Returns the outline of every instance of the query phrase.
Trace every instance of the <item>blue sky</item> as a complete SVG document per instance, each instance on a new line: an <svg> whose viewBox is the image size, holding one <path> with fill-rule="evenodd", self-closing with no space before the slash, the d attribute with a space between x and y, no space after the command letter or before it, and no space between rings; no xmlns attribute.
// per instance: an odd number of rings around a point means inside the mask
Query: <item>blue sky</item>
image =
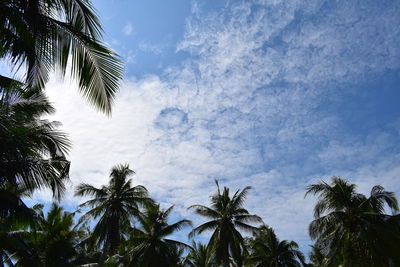
<svg viewBox="0 0 400 267"><path fill-rule="evenodd" d="M207 204L209 194L215 191L214 178L235 190L249 185L253 187L247 203L248 210L262 216L266 223L275 228L280 238L296 240L306 252L310 243L306 229L312 217L313 197L304 198L305 186L336 175L358 184L360 191L367 194L373 185L380 184L390 191L400 192L400 69L400 1L381 0L344 1L292 0L249 1L121 0L96 0L95 4L104 24L106 42L122 56L126 63L126 75L110 118L98 113L79 96L74 83L53 79L46 89L58 112L54 118L62 122L74 145L71 151L71 187L82 181L100 185L106 183L111 165L127 162L136 172L135 181L146 186L150 192L164 206L176 204L175 217L190 217L197 222L202 220L185 209L192 204ZM63 204L72 207L81 200L67 194ZM43 192L36 195L34 200L49 201L49 193Z"/></svg>

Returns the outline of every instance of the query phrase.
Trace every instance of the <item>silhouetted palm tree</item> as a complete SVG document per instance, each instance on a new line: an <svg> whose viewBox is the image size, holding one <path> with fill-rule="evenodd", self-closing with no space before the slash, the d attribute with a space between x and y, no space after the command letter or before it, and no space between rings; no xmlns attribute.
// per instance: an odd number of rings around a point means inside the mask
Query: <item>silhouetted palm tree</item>
<svg viewBox="0 0 400 267"><path fill-rule="evenodd" d="M50 72L57 69L64 75L69 60L71 64L71 72L73 77L77 78L81 92L89 101L102 111L109 112L114 95L118 88L122 75L123 69L120 61L114 52L102 45L100 41L102 33L102 29L97 16L94 11L90 0L1 0L0 5L0 58L8 59L18 70L22 64L26 67L26 85L31 88L42 89L48 80Z"/></svg>
<svg viewBox="0 0 400 267"><path fill-rule="evenodd" d="M120 243L124 238L124 231L128 231L131 226L131 220L140 216L140 206L149 201L148 194L146 188L140 185L132 187L132 180L127 178L135 173L129 167L129 165L118 165L112 168L110 176L110 181L108 185L97 188L89 184L82 183L76 187L75 196L89 196L93 198L79 205L80 208L88 207L91 209L81 217L81 221L86 221L90 219L99 219L92 232L92 241L103 248L104 255L110 255L116 251Z"/></svg>
<svg viewBox="0 0 400 267"><path fill-rule="evenodd" d="M315 246L311 246L312 249L310 253L309 254L310 263L305 266L309 267L318 267L325 266L325 257L322 253L320 248L319 247L314 245Z"/></svg>
<svg viewBox="0 0 400 267"><path fill-rule="evenodd" d="M318 195L318 201L314 209L314 214L315 220L310 223L309 230L311 238L316 240L316 244L325 258L326 266L337 266L341 264L347 266L386 266L390 260L399 263L398 245L400 241L400 236L398 230L398 221L392 216L385 214L385 204L394 212L399 212L398 203L394 193L386 191L380 186L373 186L369 198L356 192L356 185L350 183L340 178L332 177L332 182L330 185L324 182L311 185L307 188L307 194L311 194Z"/></svg>
<svg viewBox="0 0 400 267"><path fill-rule="evenodd" d="M236 253L240 253L243 248L243 238L239 230L250 232L254 232L257 228L247 223L256 222L262 223L262 219L256 215L252 215L243 207L244 201L250 188L251 187L246 187L242 190L237 190L231 199L228 188L225 186L222 193L216 180L217 188L217 193L211 196L211 207L207 207L202 205L194 205L189 207L189 209L194 209L196 213L211 220L193 229L189 236L192 237L196 234L200 234L210 230L214 231L210 239L208 246L209 250L213 252L217 264L222 264L227 267L230 261L230 257Z"/></svg>
<svg viewBox="0 0 400 267"><path fill-rule="evenodd" d="M55 111L43 94L30 90L25 90L21 84L8 79L3 85L8 83L7 87L0 87L0 138L1 142L0 151L0 218L16 217L29 214L19 195L29 195L36 189L50 188L55 198L59 200L65 189L64 183L68 179L69 163L66 159L66 154L70 145L69 141L63 132L56 130L59 123L41 119L42 116L50 114Z"/></svg>
<svg viewBox="0 0 400 267"><path fill-rule="evenodd" d="M207 245L199 243L196 243L194 240L192 244L192 249L185 258L184 262L185 266L192 267L212 267L213 263L212 254L210 254L207 248Z"/></svg>
<svg viewBox="0 0 400 267"><path fill-rule="evenodd" d="M260 227L260 229L254 233L254 236L249 243L250 249L251 252L246 261L246 266L253 267L297 267L302 266L305 260L303 255L299 249L299 247L296 242L284 240L280 241L277 237L273 229L268 227L264 225Z"/></svg>
<svg viewBox="0 0 400 267"><path fill-rule="evenodd" d="M139 216L140 227L133 229L129 240L130 250L127 254L131 257L131 262L129 266L154 267L162 267L177 266L177 251L184 249L191 249L188 245L179 241L166 238L183 228L191 225L190 221L185 219L168 225L168 218L174 206L172 206L165 210L161 210L159 205L157 204L148 203L143 214Z"/></svg>
<svg viewBox="0 0 400 267"><path fill-rule="evenodd" d="M36 221L28 229L24 230L4 232L0 234L1 247L10 257L16 266L41 266L45 267L60 266L76 266L74 262L76 254L75 248L79 240L80 230L74 227L74 213L65 212L58 204L53 204L46 217L43 213L43 205L36 205L34 208L36 215Z"/></svg>

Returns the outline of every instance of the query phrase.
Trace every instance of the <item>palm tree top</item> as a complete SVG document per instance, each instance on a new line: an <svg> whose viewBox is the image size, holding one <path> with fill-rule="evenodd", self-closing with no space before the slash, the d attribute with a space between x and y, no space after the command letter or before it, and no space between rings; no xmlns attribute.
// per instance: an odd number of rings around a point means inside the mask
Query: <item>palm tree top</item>
<svg viewBox="0 0 400 267"><path fill-rule="evenodd" d="M292 267L300 266L305 264L305 258L299 248L298 244L293 241L283 240L279 240L272 228L262 224L258 230L253 233L253 238L249 238L249 246L251 252L247 260L250 265L248 266L294 266Z"/></svg>
<svg viewBox="0 0 400 267"><path fill-rule="evenodd" d="M331 185L323 181L316 184L309 185L305 194L306 197L309 194L318 195L318 200L314 210L314 217L316 218L320 217L323 213L333 211L350 211L361 210L365 212L369 211L381 214L385 213L385 203L391 210L393 214L399 211L399 205L394 192L385 191L383 187L378 185L374 186L371 190L369 198L362 194L356 192L356 185L348 182L347 180L335 176L331 178Z"/></svg>
<svg viewBox="0 0 400 267"><path fill-rule="evenodd" d="M211 204L210 207L199 205L190 206L188 209L193 209L198 214L210 220L194 228L189 234L189 238L192 238L195 234L200 234L206 231L213 231L207 248L215 251L215 258L218 264L222 264L225 266L229 266L230 256L234 257L240 255L244 247L244 240L239 230L252 233L258 228L248 223L260 223L263 221L259 216L250 214L243 206L250 187L246 187L242 190L237 190L231 198L229 188L225 186L222 192L221 191L217 180L216 182L217 188L217 192L210 197Z"/></svg>
<svg viewBox="0 0 400 267"><path fill-rule="evenodd" d="M217 192L209 197L211 203L210 207L202 205L192 205L187 209L193 209L198 214L202 216L214 220L210 222L217 222L222 223L226 221L234 223L242 230L251 232L257 228L247 224L249 222L261 223L262 221L261 217L249 214L248 210L243 207L244 202L251 187L247 186L241 190L237 190L231 198L229 187L224 187L221 193L219 184L217 180L215 180L217 187ZM214 223L206 223L196 228L191 232L190 237L191 237L195 234L199 234L207 230L214 230Z"/></svg>
<svg viewBox="0 0 400 267"><path fill-rule="evenodd" d="M373 187L368 197L356 191L356 186L341 178L336 177L332 177L330 185L323 181L309 186L306 195L311 194L318 195L318 200L314 208L314 213L315 219L309 224L309 233L311 238L316 241L316 252L321 253L324 255L323 264L329 266L377 266L381 264L385 265L389 259L398 262L398 233L399 226L398 222L393 223L397 215L393 216L386 214L386 207L389 207L393 213L397 213L399 209L397 200L393 192L385 191L383 187L378 185ZM315 253L315 260L321 260L319 255Z"/></svg>
<svg viewBox="0 0 400 267"><path fill-rule="evenodd" d="M132 230L129 242L132 244L132 248L128 253L131 258L131 264L128 266L144 266L148 267L157 266L176 266L178 255L186 249L192 249L190 246L182 242L168 238L169 236L183 228L192 225L190 220L183 219L171 224L168 223L168 218L174 206L172 206L164 210L160 208L159 204L149 202L145 204L145 210L138 218L140 226Z"/></svg>
<svg viewBox="0 0 400 267"><path fill-rule="evenodd" d="M31 192L36 189L41 189L46 187L51 189L55 198L60 199L65 189L65 183L68 179L69 169L70 164L66 157L71 144L66 134L58 130L59 122L52 122L41 117L47 115L54 113L54 109L48 100L42 92L35 90L27 90L22 83L0 76L0 138L2 141L0 148L1 163L0 174L0 184L9 183L25 189Z"/></svg>
<svg viewBox="0 0 400 267"><path fill-rule="evenodd" d="M155 235L159 238L162 238L172 234L177 231L181 230L184 227L191 226L192 224L191 220L184 219L172 224L168 224L168 219L175 205L173 205L164 210L160 208L160 204L150 202L145 204L145 211L140 215L138 219L140 223L142 228L148 233Z"/></svg>
<svg viewBox="0 0 400 267"><path fill-rule="evenodd" d="M151 201L148 196L146 188L140 185L136 186L132 186L132 181L129 177L135 173L130 169L128 164L120 164L113 167L110 173L110 183L99 188L86 183L82 183L77 186L75 191L75 195L80 196L90 196L92 198L79 205L80 208L91 208L81 217L80 222L87 222L91 219L99 218L99 220L94 228L92 237L93 243L97 242L103 244L105 254L115 252L121 241L125 239L124 231L132 227L131 223L134 218L140 219L140 207L146 203Z"/></svg>

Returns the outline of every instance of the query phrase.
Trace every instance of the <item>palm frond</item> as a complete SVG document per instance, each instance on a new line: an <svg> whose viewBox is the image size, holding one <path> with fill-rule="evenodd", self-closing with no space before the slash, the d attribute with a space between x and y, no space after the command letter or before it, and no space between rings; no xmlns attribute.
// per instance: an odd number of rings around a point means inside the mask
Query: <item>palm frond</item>
<svg viewBox="0 0 400 267"><path fill-rule="evenodd" d="M194 209L196 213L202 216L209 218L215 219L221 217L221 214L217 211L205 206L201 205L193 205L187 208L190 209Z"/></svg>

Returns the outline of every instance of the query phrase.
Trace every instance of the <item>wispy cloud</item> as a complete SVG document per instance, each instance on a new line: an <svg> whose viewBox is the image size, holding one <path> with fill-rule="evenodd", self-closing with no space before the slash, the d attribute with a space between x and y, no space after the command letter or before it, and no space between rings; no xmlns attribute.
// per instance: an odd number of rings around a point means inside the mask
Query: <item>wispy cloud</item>
<svg viewBox="0 0 400 267"><path fill-rule="evenodd" d="M163 51L163 46L161 45L154 44L147 42L143 42L143 41L139 43L139 49L145 52L152 53L156 55L161 55Z"/></svg>
<svg viewBox="0 0 400 267"><path fill-rule="evenodd" d="M133 34L134 30L133 26L130 22L128 23L122 28L122 33L123 31L124 35L129 36Z"/></svg>
<svg viewBox="0 0 400 267"><path fill-rule="evenodd" d="M267 223L276 228L282 238L291 238L300 241L304 247L308 243L307 224L311 220L313 199L303 199L306 184L335 174L344 176L360 183L362 191L378 182L399 193L400 186L395 183L400 164L399 129L394 124L385 129L374 129L369 133L354 135L347 131L343 122L347 117L339 111L323 109L325 104L346 97L348 92L337 90L342 84L353 84L353 93L363 89L355 86L371 75L378 75L388 70L398 70L400 66L400 30L392 25L398 25L400 7L398 1L387 1L383 4L373 1L313 1L305 5L303 1L248 1L231 5L219 13L203 13L198 7L188 20L186 34L177 49L189 52L193 57L180 65L166 69L163 76L152 75L139 80L132 78L127 80L116 100L112 118L97 113L70 90L72 86L53 81L48 87L48 91L57 108L56 118L62 121L73 142L71 177L73 184L83 181L99 185L107 182L108 172L113 164L128 161L137 172L136 182L144 184L156 198L164 204L177 204L177 210L183 215L187 215L186 206L196 203L207 203L207 196L216 189L212 179L219 178L222 184L238 189L250 184L253 188L248 203L250 211L261 215Z"/></svg>

